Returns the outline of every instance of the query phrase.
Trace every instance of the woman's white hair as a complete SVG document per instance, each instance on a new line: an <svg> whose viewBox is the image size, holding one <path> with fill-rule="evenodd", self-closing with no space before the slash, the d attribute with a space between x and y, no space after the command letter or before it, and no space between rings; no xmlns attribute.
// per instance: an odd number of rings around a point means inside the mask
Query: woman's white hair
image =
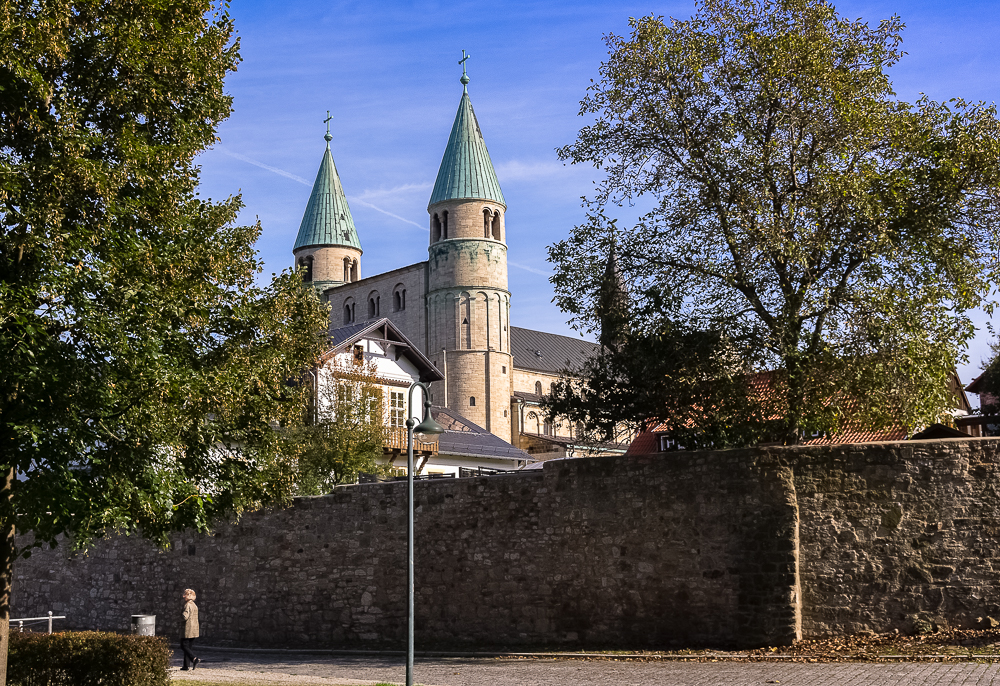
<svg viewBox="0 0 1000 686"><path fill-rule="evenodd" d="M185 589L183 595L185 596L189 596L193 599L197 598L196 597L196 593L193 589L187 588L189 589Z"/></svg>

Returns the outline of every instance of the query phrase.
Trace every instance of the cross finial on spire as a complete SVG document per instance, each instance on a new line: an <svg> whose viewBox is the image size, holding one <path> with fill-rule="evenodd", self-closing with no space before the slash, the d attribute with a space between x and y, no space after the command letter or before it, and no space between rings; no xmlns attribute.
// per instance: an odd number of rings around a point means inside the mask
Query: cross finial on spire
<svg viewBox="0 0 1000 686"><path fill-rule="evenodd" d="M327 143L327 147L329 148L329 144L332 139L332 135L330 133L330 125L329 123L332 119L329 109L327 112L327 118L323 121L326 125L326 133L324 137Z"/></svg>
<svg viewBox="0 0 1000 686"><path fill-rule="evenodd" d="M471 57L463 48L463 58L459 62L463 67L463 74L460 80L463 85L463 90L467 93L467 86L470 80L467 74L466 67L466 61Z"/></svg>

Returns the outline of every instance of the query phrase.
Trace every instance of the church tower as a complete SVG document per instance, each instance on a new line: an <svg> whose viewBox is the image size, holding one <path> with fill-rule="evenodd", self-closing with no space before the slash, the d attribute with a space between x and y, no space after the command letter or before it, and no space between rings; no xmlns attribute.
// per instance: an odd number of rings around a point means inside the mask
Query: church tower
<svg viewBox="0 0 1000 686"><path fill-rule="evenodd" d="M320 165L293 248L296 267L304 269L303 279L313 284L321 295L331 288L361 279L360 269L361 245L330 149L329 113L328 112L325 150Z"/></svg>
<svg viewBox="0 0 1000 686"><path fill-rule="evenodd" d="M511 437L510 403L513 371L509 332L510 293L508 287L505 220L506 204L468 94L464 56L462 77L463 93L428 206L430 233L427 273L427 353L447 379L434 384L432 393L435 404L445 405L509 442Z"/></svg>

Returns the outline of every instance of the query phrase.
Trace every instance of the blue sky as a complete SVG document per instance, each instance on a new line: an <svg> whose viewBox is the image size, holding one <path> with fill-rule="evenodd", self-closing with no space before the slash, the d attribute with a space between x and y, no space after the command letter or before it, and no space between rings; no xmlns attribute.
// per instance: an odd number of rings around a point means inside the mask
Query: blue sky
<svg viewBox="0 0 1000 686"><path fill-rule="evenodd" d="M461 50L469 51L470 94L508 205L507 218L513 325L574 335L553 303L545 247L565 236L582 217L579 198L588 193L598 173L590 168L562 166L553 150L572 141L583 120L577 116L579 101L606 54L602 34L627 32L628 17L653 13L681 18L691 15L694 1L672 2L392 2L236 1L231 10L241 37L243 62L226 84L234 99L234 113L219 129L220 144L202 156L202 194L218 199L241 191L245 204L244 221L259 217L265 230L258 246L269 273L291 266L291 247L322 155L325 111L332 113L332 149L362 242L363 277L425 259L428 239L426 205L461 93ZM994 2L838 2L839 13L873 22L898 13L907 24L903 47L909 54L892 72L897 94L910 102L922 92L937 100L955 97L992 102L997 99L1000 20ZM969 364L959 370L964 382L974 377L987 350L984 331L969 350Z"/></svg>

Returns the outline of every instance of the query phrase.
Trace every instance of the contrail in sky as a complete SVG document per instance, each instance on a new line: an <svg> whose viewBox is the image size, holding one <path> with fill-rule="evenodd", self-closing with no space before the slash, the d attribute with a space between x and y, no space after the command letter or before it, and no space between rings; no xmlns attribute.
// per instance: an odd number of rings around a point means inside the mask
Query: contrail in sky
<svg viewBox="0 0 1000 686"><path fill-rule="evenodd" d="M229 150L221 146L216 146L216 149L229 156L287 178L307 186L312 186L309 182L303 178L281 169L263 163L259 161L235 152ZM427 227L405 218L385 210L369 202L360 199L356 197L348 197L349 202L359 204L409 224L425 231L430 231Z"/></svg>
<svg viewBox="0 0 1000 686"><path fill-rule="evenodd" d="M413 221L387 211L357 197L349 197L350 202L362 205L414 226L424 231L429 231L428 227L419 224Z"/></svg>
<svg viewBox="0 0 1000 686"><path fill-rule="evenodd" d="M270 171L279 175L290 179L307 186L312 185L301 177L275 167L270 166L258 161L240 154L231 151L221 146L217 146L214 148L229 156L266 170Z"/></svg>
<svg viewBox="0 0 1000 686"><path fill-rule="evenodd" d="M546 272L535 268L524 265L508 260L508 265L536 274L548 277L548 276L552 276L550 272Z"/></svg>

